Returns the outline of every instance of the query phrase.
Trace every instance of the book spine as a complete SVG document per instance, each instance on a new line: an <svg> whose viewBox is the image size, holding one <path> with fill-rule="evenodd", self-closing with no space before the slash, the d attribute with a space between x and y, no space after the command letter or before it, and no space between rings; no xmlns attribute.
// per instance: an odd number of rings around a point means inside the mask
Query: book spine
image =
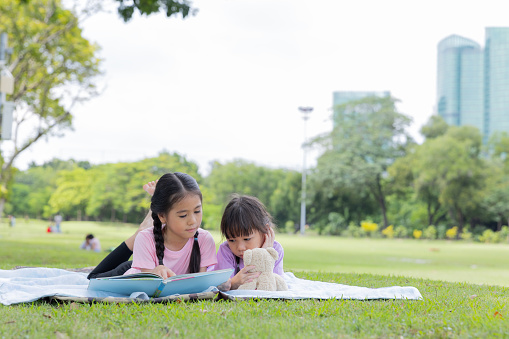
<svg viewBox="0 0 509 339"><path fill-rule="evenodd" d="M162 281L154 293L153 297L155 298L159 297L163 290L166 284L163 282Z"/></svg>

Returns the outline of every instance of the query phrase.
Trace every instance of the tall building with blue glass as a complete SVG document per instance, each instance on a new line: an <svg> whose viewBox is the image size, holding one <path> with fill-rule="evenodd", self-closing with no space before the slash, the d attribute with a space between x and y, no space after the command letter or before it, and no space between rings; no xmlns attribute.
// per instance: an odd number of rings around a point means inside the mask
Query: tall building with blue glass
<svg viewBox="0 0 509 339"><path fill-rule="evenodd" d="M477 127L481 131L485 142L495 131L504 131L509 133L509 27L487 27L486 32L486 39L484 49L475 41L456 35L452 35L439 42L437 57L437 112L448 124L457 126L470 125Z"/></svg>

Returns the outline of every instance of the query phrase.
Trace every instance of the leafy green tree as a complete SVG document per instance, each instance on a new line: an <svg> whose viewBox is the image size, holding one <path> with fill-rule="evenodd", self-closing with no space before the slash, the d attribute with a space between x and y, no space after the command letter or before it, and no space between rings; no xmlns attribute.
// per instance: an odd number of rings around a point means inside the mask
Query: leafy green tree
<svg viewBox="0 0 509 339"><path fill-rule="evenodd" d="M274 193L281 198L280 191L287 191L291 196L287 201L293 204L296 199L295 195L300 193L300 182L297 189L288 186L296 183L296 174L290 174L295 172L278 169L270 169L262 166L258 166L253 163L238 159L224 164L215 161L212 165L212 169L205 182L210 191L214 193L214 204L224 206L229 200L234 193L255 196L266 206L269 211L276 219L277 223L282 224L289 220L296 220L297 216L293 215L296 206L286 206L289 210L282 212L282 206L273 197ZM297 202L296 207L300 204Z"/></svg>
<svg viewBox="0 0 509 339"><path fill-rule="evenodd" d="M420 133L427 139L432 139L443 135L448 131L449 126L441 116L437 115L432 115L426 124L421 128Z"/></svg>
<svg viewBox="0 0 509 339"><path fill-rule="evenodd" d="M502 162L504 169L505 173L509 173L509 134L506 132L498 132L493 134L488 143L488 152L492 159L497 159Z"/></svg>
<svg viewBox="0 0 509 339"><path fill-rule="evenodd" d="M449 210L452 218L458 223L459 229L458 235L461 233L466 219L472 217L482 200L482 189L485 183L486 167L481 155L481 134L477 128L469 126L455 127L449 127L446 134L426 141L416 153L419 163L416 167L416 179L417 185L426 186L425 192L429 193L429 197L434 197L438 194L440 203ZM416 186L416 190L422 189Z"/></svg>
<svg viewBox="0 0 509 339"><path fill-rule="evenodd" d="M447 210L440 201L441 188L438 183L439 178L430 174L428 170L430 158L425 154L428 148L427 143L432 139L428 139L423 145L413 147L409 153L404 157L398 159L388 168L389 180L392 190L400 199L410 200L415 199L425 204L427 215L427 225L435 225L446 216Z"/></svg>
<svg viewBox="0 0 509 339"><path fill-rule="evenodd" d="M500 231L504 223L509 224L509 175L499 170L495 170L490 172L491 175L487 177L486 192L483 197L482 205L482 209L488 212L491 217L497 222L497 227L496 231Z"/></svg>
<svg viewBox="0 0 509 339"><path fill-rule="evenodd" d="M197 11L197 9L191 7L193 2L186 0L115 0L118 4L118 12L125 22L131 20L133 15L136 11L143 15L149 15L154 13L163 12L168 17L180 14L184 18L190 14L194 15Z"/></svg>
<svg viewBox="0 0 509 339"><path fill-rule="evenodd" d="M384 227L388 227L386 199L387 192L386 181L387 169L396 159L405 155L407 147L413 141L405 129L409 126L411 119L407 116L398 112L396 108L396 99L389 97L369 97L346 103L335 108L339 114L333 131L315 139L314 144L322 144L325 149L324 154L320 157L315 174L317 181L326 181L338 190L345 190L349 191L362 190L369 193L371 198L375 200L381 211Z"/></svg>
<svg viewBox="0 0 509 339"><path fill-rule="evenodd" d="M302 176L301 173L294 171L284 171L284 177L277 181L277 185L270 198L269 208L279 227L284 227L286 223L298 224L300 217L300 201Z"/></svg>
<svg viewBox="0 0 509 339"><path fill-rule="evenodd" d="M113 0L118 4L117 11L121 18L126 22L130 21L134 13L138 12L142 15L150 15L156 13L163 12L168 17L180 14L184 18L191 14L192 15L196 14L198 10L192 7L192 2L188 0ZM104 4L103 0L87 1L87 7L86 11L93 13L101 9ZM28 4L33 0L17 0L21 4ZM82 0L74 0L79 3Z"/></svg>
<svg viewBox="0 0 509 339"><path fill-rule="evenodd" d="M243 160L238 159L224 164L218 162L214 162L210 173L206 180L206 184L215 194L216 199L215 203L220 204L224 204L228 202L232 194L236 193L255 196L267 205L270 201L270 197L277 186L278 180L282 176L275 177L271 171L265 168Z"/></svg>
<svg viewBox="0 0 509 339"><path fill-rule="evenodd" d="M54 213L60 212L68 216L76 212L76 219L81 221L83 212L86 207L91 195L90 188L92 182L92 178L89 171L79 167L77 167L72 170L63 170L58 173L57 181L57 189L52 194L48 203L51 208L51 212Z"/></svg>
<svg viewBox="0 0 509 339"><path fill-rule="evenodd" d="M71 170L76 167L76 162L72 160L65 161L53 159L40 166L32 165L25 171L21 171L16 175L11 194L8 213L16 215L26 215L37 218L50 217L51 213L48 203L51 196L57 187L56 182L58 172L62 170Z"/></svg>
<svg viewBox="0 0 509 339"><path fill-rule="evenodd" d="M378 203L373 198L368 187L361 184L345 183L342 177L346 170L341 166L334 166L330 164L343 162L342 155L336 152L325 152L318 160L317 167L310 172L307 188L309 207L308 220L312 227L318 230L320 234L326 230L332 219L337 221L334 227L335 233L339 234L344 230L352 223L359 225L367 216L371 216L379 213ZM338 218L337 214L341 214L341 218Z"/></svg>
<svg viewBox="0 0 509 339"><path fill-rule="evenodd" d="M202 179L198 172L198 166L177 153L161 152L158 157L144 159L137 162L127 163L107 164L93 167L94 177L90 187L91 196L86 208L87 214L100 220L109 220L114 221L118 220L118 214L122 215L121 221L140 222L148 210L150 203L149 195L141 189L144 183L156 180L165 173L172 172L183 172L192 176L200 183Z"/></svg>
<svg viewBox="0 0 509 339"><path fill-rule="evenodd" d="M16 107L13 125L13 139L12 148L7 152L2 154L2 166L0 174L0 187L6 190L13 177L13 162L18 156L41 138L58 135L61 131L71 128L73 107L78 102L87 100L97 94L94 80L100 73L99 67L100 61L96 55L98 48L83 37L76 14L64 8L59 0L32 0L26 3L22 2L2 0L0 4L0 31L8 33L9 43L13 50L8 66L15 79L14 93L6 98L15 103ZM0 197L0 215L6 200L5 191Z"/></svg>
<svg viewBox="0 0 509 339"><path fill-rule="evenodd" d="M497 231L501 230L503 223L509 224L509 134L505 132L500 132L494 134L490 139L487 146L489 158L489 174L486 181L484 199L482 206L482 211L487 211L493 220L496 220L497 226Z"/></svg>

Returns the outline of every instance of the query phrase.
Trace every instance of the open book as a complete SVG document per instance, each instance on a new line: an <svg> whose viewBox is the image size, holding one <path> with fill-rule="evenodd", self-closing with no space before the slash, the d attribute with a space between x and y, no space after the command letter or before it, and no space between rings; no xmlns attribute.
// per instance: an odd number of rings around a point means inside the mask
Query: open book
<svg viewBox="0 0 509 339"><path fill-rule="evenodd" d="M211 286L217 286L227 281L230 277L234 269L225 269L214 271L179 275L163 279L158 275L151 273L139 273L117 276L91 279L89 283L88 290L94 290L105 291L128 295L134 292L144 292L151 297L163 297L175 294L186 294L203 292Z"/></svg>

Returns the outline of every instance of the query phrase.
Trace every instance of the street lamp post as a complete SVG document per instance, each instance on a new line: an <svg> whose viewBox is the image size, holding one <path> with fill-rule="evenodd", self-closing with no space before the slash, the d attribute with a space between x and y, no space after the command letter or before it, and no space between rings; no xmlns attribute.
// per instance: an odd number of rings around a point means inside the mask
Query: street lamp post
<svg viewBox="0 0 509 339"><path fill-rule="evenodd" d="M301 235L304 235L305 231L306 219L306 145L306 123L309 118L309 114L313 111L313 107L300 107L298 108L302 115L304 122L304 133L303 154L303 160L302 181L302 185L301 206L301 210L300 231Z"/></svg>

